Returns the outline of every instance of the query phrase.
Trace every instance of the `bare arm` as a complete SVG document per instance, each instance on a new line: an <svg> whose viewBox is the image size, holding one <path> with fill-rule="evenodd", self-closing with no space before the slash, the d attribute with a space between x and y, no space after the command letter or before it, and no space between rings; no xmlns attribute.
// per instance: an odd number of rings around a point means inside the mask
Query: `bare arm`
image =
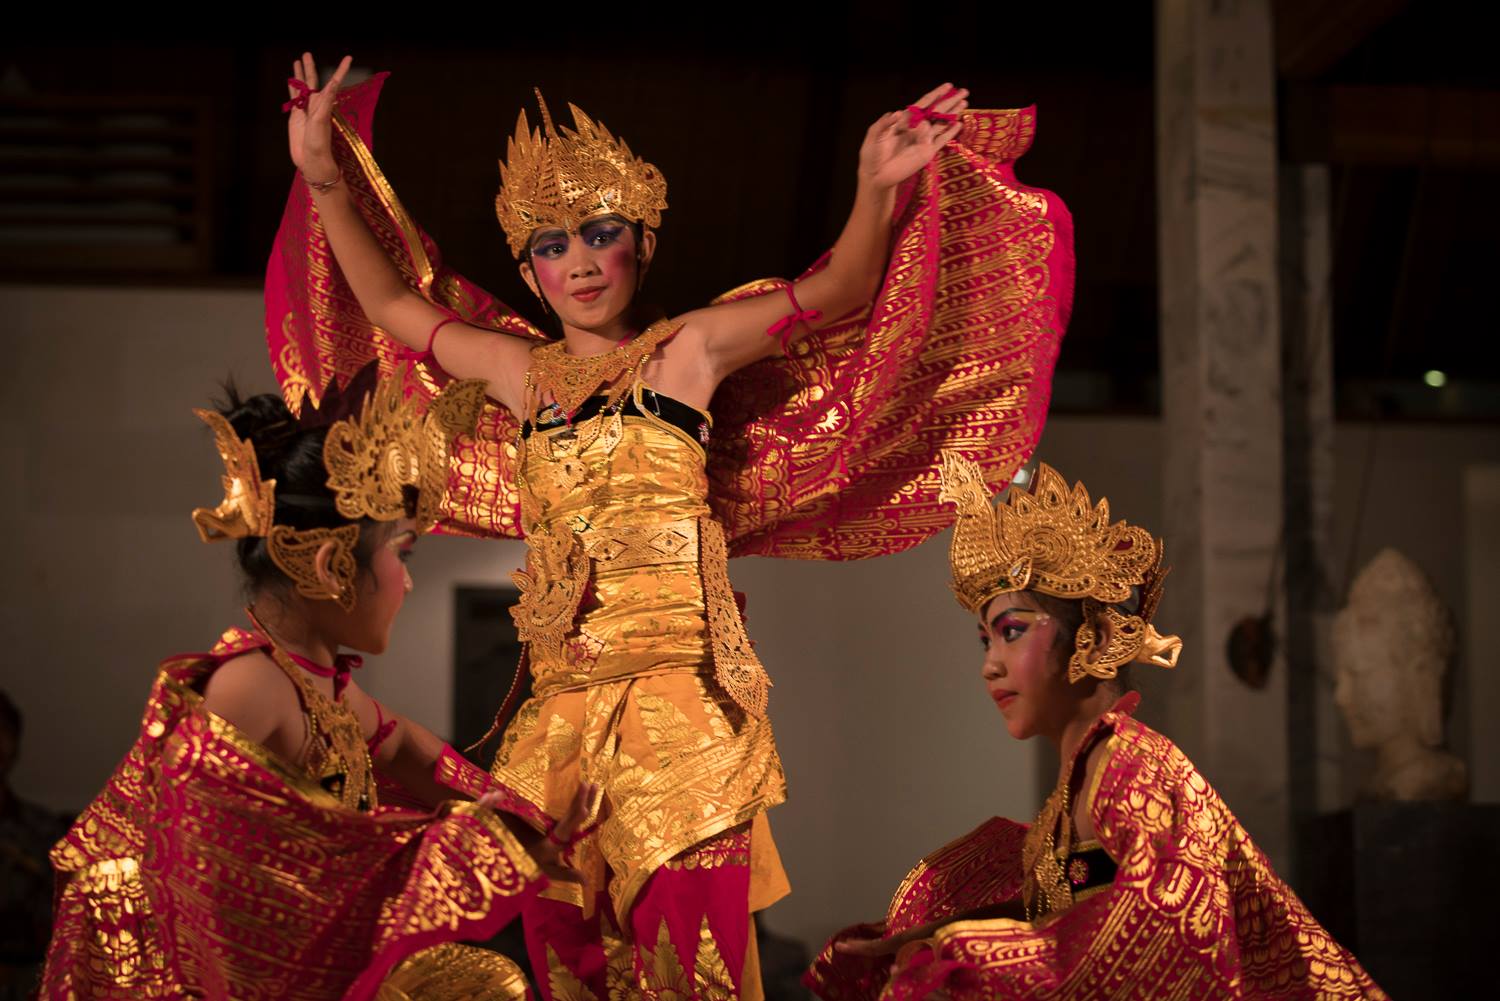
<svg viewBox="0 0 1500 1001"><path fill-rule="evenodd" d="M926 164L961 128L960 123L940 124L925 120L909 128L906 111L884 114L869 128L860 152L859 177L854 206L825 268L795 284L793 291L802 310L821 312L820 320L795 323L790 332L791 341L868 303L877 291L888 259L895 194L899 184ZM792 311L790 299L784 295L769 295L710 307L685 314L683 337L700 344L716 383L730 372L781 351L781 340L767 335L767 329ZM956 115L967 107L967 91L944 84L925 95L918 104L939 113Z"/></svg>
<svg viewBox="0 0 1500 1001"><path fill-rule="evenodd" d="M340 86L351 62L346 55L325 88L318 90L318 73L310 52L293 65L294 77L314 89L306 109L293 108L289 120L289 146L292 160L307 180L332 251L367 318L410 348L425 350L434 329L447 315L409 287L368 228L341 179L328 187L325 182L340 178L332 150L332 118ZM522 407L524 375L529 364L530 344L524 339L459 323L448 323L431 342L438 363L456 378L486 380L489 394L518 414Z"/></svg>
<svg viewBox="0 0 1500 1001"><path fill-rule="evenodd" d="M377 770L398 783L414 796L430 806L452 799L464 798L454 790L438 782L434 776L435 765L445 745L444 741L426 728L400 715L390 715L377 708L375 701L352 681L343 696L359 719L366 740L373 739L382 721L394 722L394 728L374 752L373 762Z"/></svg>

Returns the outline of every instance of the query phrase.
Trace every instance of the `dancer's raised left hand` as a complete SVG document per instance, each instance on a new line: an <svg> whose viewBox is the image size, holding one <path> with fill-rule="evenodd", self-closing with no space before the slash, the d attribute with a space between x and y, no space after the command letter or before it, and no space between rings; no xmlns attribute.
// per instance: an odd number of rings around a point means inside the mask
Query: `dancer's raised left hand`
<svg viewBox="0 0 1500 1001"><path fill-rule="evenodd" d="M903 110L882 115L868 130L860 152L859 168L860 180L878 188L894 187L928 163L941 147L959 134L963 123L957 118L968 106L968 91L945 83L926 94L916 103Z"/></svg>

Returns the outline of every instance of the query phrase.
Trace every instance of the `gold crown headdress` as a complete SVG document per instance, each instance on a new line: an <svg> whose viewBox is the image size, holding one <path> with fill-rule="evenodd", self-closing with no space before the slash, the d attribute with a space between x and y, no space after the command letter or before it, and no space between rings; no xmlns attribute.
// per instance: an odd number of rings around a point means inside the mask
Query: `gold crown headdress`
<svg viewBox="0 0 1500 1001"><path fill-rule="evenodd" d="M514 137L507 141L506 159L500 164L501 186L495 200L496 214L514 255L520 258L531 235L538 228L556 226L573 232L590 216L613 213L652 228L660 226L661 213L666 207L666 182L656 167L633 154L623 139L616 139L601 122L596 122L575 105L569 104L575 128L555 128L542 94L536 90L544 129L531 129L524 109L520 112Z"/></svg>
<svg viewBox="0 0 1500 1001"><path fill-rule="evenodd" d="M415 518L419 535L435 527L445 493L449 444L455 435L472 430L485 397L483 380L451 382L421 414L415 397L405 398L402 366L365 395L357 412L330 424L322 452L335 508L353 523L363 517L391 522L408 512L405 487L417 488ZM359 525L298 529L274 524L275 480L262 480L253 442L239 437L223 414L198 408L193 412L213 429L216 445L226 469L222 481L225 497L216 508L196 508L191 515L204 542L263 536L272 560L296 585L298 593L314 599L333 598L348 612L356 605L354 549L359 535ZM360 389L365 381L357 375L342 395L331 385L320 409L304 407L304 429L315 427ZM330 540L335 544L329 567L341 587L330 595L316 573L316 553Z"/></svg>
<svg viewBox="0 0 1500 1001"><path fill-rule="evenodd" d="M1071 487L1051 466L1040 464L1029 490L1012 490L1007 502L991 508L988 488L977 465L953 452L943 452L941 500L953 503L959 511L950 553L953 592L964 607L977 615L996 595L1030 589L1059 598L1084 600L1084 620L1075 637L1075 651L1069 663L1069 681L1077 681L1086 674L1105 679L1116 677L1119 665L1133 661L1174 668L1181 648L1180 638L1160 635L1149 622L1156 612L1167 571L1162 566L1163 544L1148 531L1121 521L1110 523L1108 501L1102 497L1094 506L1082 482ZM1098 645L1096 618L1107 617L1111 626L1109 642L1092 663L1088 660ZM1138 587L1140 600L1136 613L1126 615L1113 606L1130 599Z"/></svg>

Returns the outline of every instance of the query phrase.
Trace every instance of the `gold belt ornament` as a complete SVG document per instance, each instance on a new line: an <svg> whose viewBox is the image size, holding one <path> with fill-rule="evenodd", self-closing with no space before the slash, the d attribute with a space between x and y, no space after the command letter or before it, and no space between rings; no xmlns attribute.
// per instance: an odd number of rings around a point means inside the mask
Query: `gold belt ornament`
<svg viewBox="0 0 1500 1001"><path fill-rule="evenodd" d="M629 526L603 530L590 529L575 533L582 544L584 553L592 560L610 569L621 569L678 563L697 563L699 559L699 523L697 519L685 519L674 522L640 527Z"/></svg>
<svg viewBox="0 0 1500 1001"><path fill-rule="evenodd" d="M559 531L543 525L528 533L527 569L511 574L522 595L511 611L521 640L551 661L562 662L568 635L574 631L577 614L594 567L618 569L677 564L698 564L703 585L706 618L713 652L715 681L726 694L752 717L765 717L770 681L749 640L727 574L727 548L721 527L710 519L685 519L647 526Z"/></svg>

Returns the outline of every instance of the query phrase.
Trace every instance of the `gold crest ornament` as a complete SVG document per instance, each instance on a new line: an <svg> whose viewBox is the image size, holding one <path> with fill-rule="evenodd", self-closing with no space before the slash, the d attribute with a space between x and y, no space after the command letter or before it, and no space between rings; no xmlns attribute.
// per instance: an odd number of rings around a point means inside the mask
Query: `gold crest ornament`
<svg viewBox="0 0 1500 1001"><path fill-rule="evenodd" d="M456 435L472 430L485 400L483 380L451 382L421 414L416 398L403 396L404 367L376 384L355 413L330 424L322 452L337 513L353 522L365 517L390 522L408 513L406 487L414 488L416 504L413 514L419 535L435 526L445 494L449 445ZM228 420L217 412L199 409L193 412L213 429L218 450L225 465L224 498L216 508L196 508L191 515L203 541L265 537L271 560L291 579L300 595L317 600L335 600L347 612L356 606L358 524L300 529L274 523L276 480L261 480L253 442L238 437ZM319 418L346 402L332 385L319 408L304 407L304 431L319 426ZM327 567L337 586L332 590L318 577L317 552L330 541L333 546Z"/></svg>
<svg viewBox="0 0 1500 1001"><path fill-rule="evenodd" d="M1075 637L1075 650L1069 664L1069 680L1076 682L1086 675L1103 679L1115 678L1122 663L1139 662L1174 668L1181 648L1180 638L1160 635L1151 624L1167 571L1162 567L1163 545L1149 531L1122 521L1110 522L1108 501L1102 497L1095 506L1081 481L1071 487L1054 468L1040 463L1029 490L1012 490L1007 502L991 507L988 488L977 465L953 452L943 452L941 499L954 504L958 512L950 553L951 585L960 604L977 615L997 595L1030 589L1059 598L1084 601L1084 620ZM1113 607L1131 599L1139 587L1140 602L1134 615ZM1109 641L1100 649L1096 622L1108 619Z"/></svg>
<svg viewBox="0 0 1500 1001"><path fill-rule="evenodd" d="M654 229L659 226L666 203L666 182L657 168L633 154L623 139L616 139L601 122L596 122L575 105L569 104L575 128L555 127L540 91L536 91L544 128L531 129L524 109L520 112L514 137L507 141L506 159L500 164L501 184L495 203L497 216L514 256L521 258L532 233L539 228L557 227L574 233L591 216L614 214Z"/></svg>

